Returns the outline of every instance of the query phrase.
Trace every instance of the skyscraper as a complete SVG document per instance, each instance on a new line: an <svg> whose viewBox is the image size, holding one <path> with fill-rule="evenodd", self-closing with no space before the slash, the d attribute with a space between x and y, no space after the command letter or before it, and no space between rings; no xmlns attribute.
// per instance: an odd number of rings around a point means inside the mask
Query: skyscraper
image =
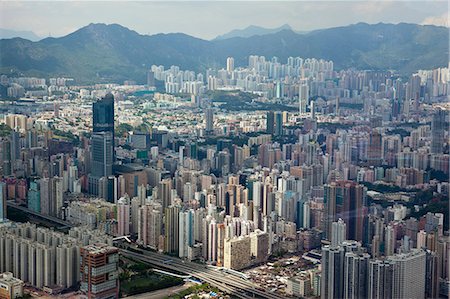
<svg viewBox="0 0 450 299"><path fill-rule="evenodd" d="M227 60L227 71L229 72L233 72L234 70L234 58L232 57L228 57Z"/></svg>
<svg viewBox="0 0 450 299"><path fill-rule="evenodd" d="M325 226L325 232L328 240L330 240L332 231L332 222L336 221L339 217L346 223L347 233L346 239L353 240L362 241L364 226L363 228L364 218L367 212L366 193L366 189L364 186L351 181L337 181L325 186L324 200L325 206L324 224Z"/></svg>
<svg viewBox="0 0 450 299"><path fill-rule="evenodd" d="M212 108L208 107L210 108L206 108L205 113L205 128L206 134L210 134L214 131L213 122L213 116L214 114Z"/></svg>
<svg viewBox="0 0 450 299"><path fill-rule="evenodd" d="M91 151L92 155L92 170L91 175L99 178L112 175L113 155L113 135L108 131L103 132L96 132L93 134L91 139L92 143L92 147Z"/></svg>
<svg viewBox="0 0 450 299"><path fill-rule="evenodd" d="M177 253L179 250L179 207L175 206L171 206L165 209L165 223L164 227L165 233L165 252L170 253Z"/></svg>
<svg viewBox="0 0 450 299"><path fill-rule="evenodd" d="M376 130L374 130L370 133L369 138L369 145L368 149L367 156L368 165L373 166L380 166L382 161L381 159L382 157L382 137L380 133Z"/></svg>
<svg viewBox="0 0 450 299"><path fill-rule="evenodd" d="M188 257L188 247L193 246L194 244L194 210L189 210L187 211L183 211L179 213L179 257Z"/></svg>
<svg viewBox="0 0 450 299"><path fill-rule="evenodd" d="M111 152L112 152L114 158L114 136L115 138L114 131L114 96L109 92L105 97L93 103L93 133L100 132L110 132L112 137L112 142L110 146L112 148Z"/></svg>
<svg viewBox="0 0 450 299"><path fill-rule="evenodd" d="M344 271L344 298L348 299L367 298L367 277L368 265L370 257L369 253L362 253L348 252L345 254Z"/></svg>
<svg viewBox="0 0 450 299"><path fill-rule="evenodd" d="M301 84L299 88L299 111L301 114L306 113L306 108L308 104L309 96L309 86L306 84Z"/></svg>
<svg viewBox="0 0 450 299"><path fill-rule="evenodd" d="M6 189L6 185L4 182L0 182L0 222L2 222L6 220L7 219L6 210L7 212L6 201L6 196L7 198Z"/></svg>
<svg viewBox="0 0 450 299"><path fill-rule="evenodd" d="M386 260L373 260L369 262L368 277L367 288L368 286L368 294L367 298L374 299L387 299L392 298L392 289L394 278L394 263Z"/></svg>
<svg viewBox="0 0 450 299"><path fill-rule="evenodd" d="M279 136L283 135L283 116L281 112L275 112L274 116L275 120L274 129L274 134L275 136Z"/></svg>
<svg viewBox="0 0 450 299"><path fill-rule="evenodd" d="M445 111L441 109L439 109L439 110L435 112L432 119L431 128L431 153L434 154L439 154L443 153L444 141L445 118Z"/></svg>
<svg viewBox="0 0 450 299"><path fill-rule="evenodd" d="M331 245L333 246L337 246L341 244L345 239L346 241L346 226L345 222L341 219L337 221L332 223Z"/></svg>
<svg viewBox="0 0 450 299"><path fill-rule="evenodd" d="M321 295L321 299L343 298L344 290L343 291L344 271L344 264L345 252L344 248L340 246L336 247L324 246L322 249L322 259L321 263L322 267Z"/></svg>
<svg viewBox="0 0 450 299"><path fill-rule="evenodd" d="M266 132L269 134L274 134L275 122L275 118L274 113L273 111L269 111L268 113L267 111L266 126Z"/></svg>

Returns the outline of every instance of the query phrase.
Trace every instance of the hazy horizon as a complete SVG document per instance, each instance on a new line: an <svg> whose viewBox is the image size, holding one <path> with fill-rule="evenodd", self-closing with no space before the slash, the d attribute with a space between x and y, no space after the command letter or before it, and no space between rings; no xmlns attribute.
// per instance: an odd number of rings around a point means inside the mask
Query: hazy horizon
<svg viewBox="0 0 450 299"><path fill-rule="evenodd" d="M30 31L42 38L64 36L92 23L119 24L141 34L176 33L183 33L203 39L210 40L234 30L255 26L271 29L287 24L295 31L309 31L334 27L345 26L362 22L370 24L383 23L412 23L426 25L448 26L448 3L444 1L292 1L285 2L243 1L236 2L225 1L186 1L170 2L148 1L133 2L129 1L98 1L94 2L80 1L59 1L53 2L29 1L0 1L0 28L18 31Z"/></svg>

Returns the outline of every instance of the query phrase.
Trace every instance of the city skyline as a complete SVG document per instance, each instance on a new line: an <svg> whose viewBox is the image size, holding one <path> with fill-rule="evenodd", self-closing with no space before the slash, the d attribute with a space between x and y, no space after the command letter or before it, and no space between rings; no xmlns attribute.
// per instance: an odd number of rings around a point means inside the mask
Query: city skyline
<svg viewBox="0 0 450 299"><path fill-rule="evenodd" d="M387 24L378 22L446 23L447 3L434 1L234 2L0 2L0 25L31 27L37 31L53 30L62 34L82 21L82 28L67 36L34 41L19 39L0 39L0 297L5 299L38 298L111 299L138 297L309 299L384 298L432 299L449 297L450 277L449 182L450 164L450 66L448 58L448 28L410 24ZM247 32L234 32L213 40L203 40L192 36L213 37L249 23L271 28L288 23L296 30L343 25L306 34L250 28ZM187 34L141 35L145 33L181 30Z"/></svg>

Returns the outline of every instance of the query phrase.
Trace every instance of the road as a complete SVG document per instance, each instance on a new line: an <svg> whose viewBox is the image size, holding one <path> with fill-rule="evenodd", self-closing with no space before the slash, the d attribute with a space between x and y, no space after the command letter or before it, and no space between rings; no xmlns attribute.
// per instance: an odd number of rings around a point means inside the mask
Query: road
<svg viewBox="0 0 450 299"><path fill-rule="evenodd" d="M60 225L64 227L74 227L74 225L70 223L59 218L48 215L44 215L40 213L31 210L22 206L20 206L13 202L7 201L7 206L24 212L34 216L39 217L46 220Z"/></svg>
<svg viewBox="0 0 450 299"><path fill-rule="evenodd" d="M259 297L257 298L280 299L285 297L269 292L249 281L221 271L210 268L204 265L194 263L181 260L181 259L157 253L144 250L142 254L131 251L125 249L121 249L121 253L125 256L134 258L147 263L170 270L184 273L190 275L215 287L228 294L245 299Z"/></svg>

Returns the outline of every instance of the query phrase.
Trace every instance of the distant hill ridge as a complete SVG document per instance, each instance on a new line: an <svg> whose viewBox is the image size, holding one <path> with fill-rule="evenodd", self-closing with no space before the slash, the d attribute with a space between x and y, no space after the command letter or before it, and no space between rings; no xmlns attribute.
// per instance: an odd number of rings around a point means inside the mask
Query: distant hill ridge
<svg viewBox="0 0 450 299"><path fill-rule="evenodd" d="M34 42L22 38L4 39L0 40L0 73L16 72L26 75L53 76L72 76L80 83L105 81L118 82L128 79L144 82L146 76L145 71L153 64L166 66L177 65L184 69L200 71L210 67L224 67L227 56L234 56L236 66L247 65L249 55L263 55L269 58L276 56L285 62L288 56L312 57L333 60L336 69L354 67L360 69L393 69L405 74L422 69L448 66L449 44L448 28L428 25L404 24L373 24L358 23L354 25L318 30L303 34L299 34L287 28L277 32L247 37L234 37L209 41L179 33L148 35L143 35L117 24L90 24L68 35L58 38L47 38Z"/></svg>

